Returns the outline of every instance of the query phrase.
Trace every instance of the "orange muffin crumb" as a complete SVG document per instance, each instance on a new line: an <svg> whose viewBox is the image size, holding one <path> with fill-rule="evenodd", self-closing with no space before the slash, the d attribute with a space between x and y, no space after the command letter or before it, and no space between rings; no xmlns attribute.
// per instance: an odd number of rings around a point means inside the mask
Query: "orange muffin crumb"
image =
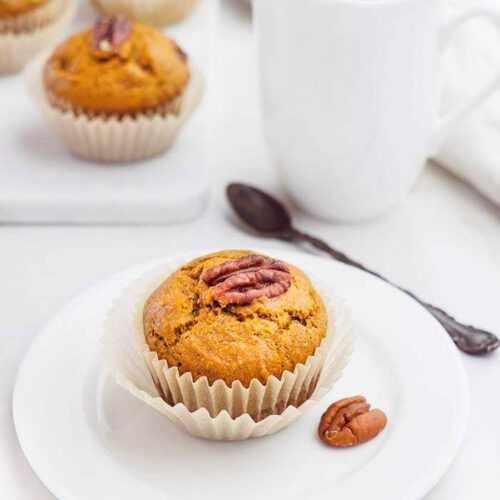
<svg viewBox="0 0 500 500"><path fill-rule="evenodd" d="M283 294L271 298L261 297L246 305L224 305L213 300L213 288L200 279L203 271L232 259L236 259L254 252L226 250L199 258L183 266L159 286L147 300L143 314L145 339L150 349L156 352L160 359L165 359L170 367L177 366L181 373L191 372L194 380L206 376L210 384L221 378L229 387L235 381L239 381L247 388L253 378L265 384L271 375L281 378L285 370L293 371L298 363L303 363L314 353L326 334L328 321L324 303L305 274L293 266L286 264L292 276L291 286Z"/></svg>
<svg viewBox="0 0 500 500"><path fill-rule="evenodd" d="M66 104L73 108L91 112L120 115L155 110L172 102L180 95L186 86L190 77L186 56L176 43L154 28L134 23L128 36L117 48L107 44L95 45L95 28L76 34L60 45L46 63L43 75L44 85L52 101Z"/></svg>

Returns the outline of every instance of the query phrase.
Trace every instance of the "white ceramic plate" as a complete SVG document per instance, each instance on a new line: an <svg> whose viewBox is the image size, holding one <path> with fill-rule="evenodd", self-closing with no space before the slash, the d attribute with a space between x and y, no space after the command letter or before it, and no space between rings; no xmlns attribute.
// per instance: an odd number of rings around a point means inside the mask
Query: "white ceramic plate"
<svg viewBox="0 0 500 500"><path fill-rule="evenodd" d="M326 398L290 428L269 437L241 442L211 442L185 434L158 413L118 387L106 374L100 358L100 337L104 315L111 302L129 281L160 262L148 262L108 278L78 296L62 309L40 333L27 353L19 372L14 395L14 420L21 445L31 465L48 488L60 499L225 499L317 498L358 499L367 497L400 500L422 498L441 477L456 455L466 427L469 407L468 385L456 348L438 323L411 299L372 276L329 260L295 253L271 252L325 279L342 295L353 312L357 328L356 350L342 378ZM320 415L332 401L359 393L365 395L372 404L385 410L388 417L388 427L375 439L352 449L332 449L323 445L315 435Z"/></svg>

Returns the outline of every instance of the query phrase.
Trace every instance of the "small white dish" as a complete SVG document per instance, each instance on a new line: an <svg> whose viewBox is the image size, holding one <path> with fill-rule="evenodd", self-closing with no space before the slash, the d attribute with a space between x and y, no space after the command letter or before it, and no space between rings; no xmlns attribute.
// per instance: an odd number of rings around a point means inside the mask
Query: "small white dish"
<svg viewBox="0 0 500 500"><path fill-rule="evenodd" d="M432 488L450 465L458 450L466 427L469 409L469 396L465 373L455 346L441 327L428 313L407 296L372 276L330 260L296 253L266 252L293 263L307 272L321 276L341 294L354 315L357 338L356 350L342 378L324 400L288 429L268 437L238 442L215 442L196 438L182 432L158 413L117 386L105 371L100 357L102 324L109 305L130 281L162 261L151 261L114 275L83 292L62 309L40 333L27 353L19 371L13 399L14 420L21 445L35 472L59 499L196 499L234 498L245 499L291 498L324 499L326 493L330 498L355 499L366 497L403 500L420 498ZM332 401L359 393L364 394L373 406L382 408L388 416L388 426L378 437L360 446L348 449L332 449L323 445L315 435L321 414Z"/></svg>

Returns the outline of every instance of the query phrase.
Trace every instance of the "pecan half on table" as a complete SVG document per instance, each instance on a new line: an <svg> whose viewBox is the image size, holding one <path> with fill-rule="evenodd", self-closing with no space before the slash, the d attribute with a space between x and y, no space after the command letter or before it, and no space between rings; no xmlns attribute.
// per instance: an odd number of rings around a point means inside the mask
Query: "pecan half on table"
<svg viewBox="0 0 500 500"><path fill-rule="evenodd" d="M340 400L330 405L323 415L318 428L318 435L323 442L328 445L338 447L342 447L351 446L362 443L378 435L385 427L387 420L385 413L379 409L370 410L370 405L363 396L357 396Z"/></svg>
<svg viewBox="0 0 500 500"><path fill-rule="evenodd" d="M213 299L221 303L229 305L245 305L261 297L266 297L270 298L278 296L284 293L290 288L292 281L291 273L284 263L263 255L252 254L233 260L228 261L203 271L201 279L210 286L214 286L212 294Z"/></svg>

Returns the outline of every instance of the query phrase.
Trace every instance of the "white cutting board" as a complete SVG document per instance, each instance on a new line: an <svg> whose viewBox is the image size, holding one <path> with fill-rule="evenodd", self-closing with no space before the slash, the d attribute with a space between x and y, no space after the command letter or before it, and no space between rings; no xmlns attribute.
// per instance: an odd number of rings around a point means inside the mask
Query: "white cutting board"
<svg viewBox="0 0 500 500"><path fill-rule="evenodd" d="M175 26L164 29L189 53L193 63L203 71L206 89L202 103L181 132L172 148L164 154L149 160L130 164L107 165L86 161L74 156L47 126L27 93L22 75L0 76L0 222L128 223L133 222L174 222L194 218L202 212L208 200L209 175L211 157L211 96L213 76L213 59L218 13L218 0L204 0L192 16ZM96 15L88 0L79 0L79 8L71 32L82 29L92 23Z"/></svg>

